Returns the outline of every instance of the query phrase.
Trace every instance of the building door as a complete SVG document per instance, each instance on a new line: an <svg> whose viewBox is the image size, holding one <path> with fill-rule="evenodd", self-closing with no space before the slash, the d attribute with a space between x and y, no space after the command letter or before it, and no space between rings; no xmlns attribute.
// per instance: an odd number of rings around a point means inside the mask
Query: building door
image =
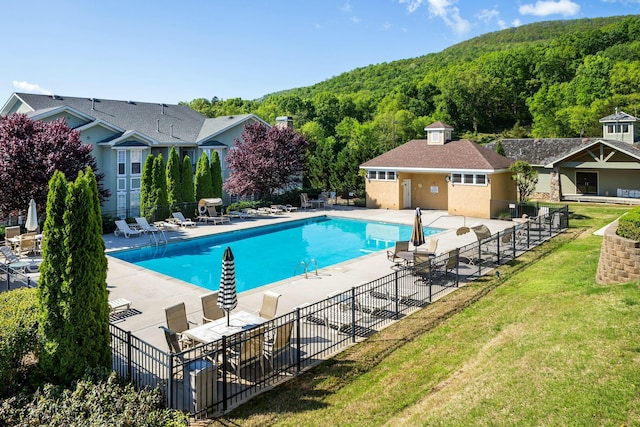
<svg viewBox="0 0 640 427"><path fill-rule="evenodd" d="M595 172L576 172L576 184L578 193L583 194L598 194L598 174Z"/></svg>
<svg viewBox="0 0 640 427"><path fill-rule="evenodd" d="M403 208L410 208L412 207L411 200L411 179L405 179L402 181L403 191Z"/></svg>

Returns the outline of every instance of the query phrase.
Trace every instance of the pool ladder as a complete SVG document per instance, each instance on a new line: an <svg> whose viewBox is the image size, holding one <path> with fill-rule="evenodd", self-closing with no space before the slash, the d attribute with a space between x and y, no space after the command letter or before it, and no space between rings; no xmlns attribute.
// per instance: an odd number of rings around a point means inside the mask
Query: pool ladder
<svg viewBox="0 0 640 427"><path fill-rule="evenodd" d="M316 260L315 259L311 259L307 264L305 261L300 261L300 262L296 267L294 271L294 277L297 273L298 269L302 264L304 266L304 270L305 278L308 278L308 272L309 268L312 264L315 265L315 275L318 276L318 264Z"/></svg>

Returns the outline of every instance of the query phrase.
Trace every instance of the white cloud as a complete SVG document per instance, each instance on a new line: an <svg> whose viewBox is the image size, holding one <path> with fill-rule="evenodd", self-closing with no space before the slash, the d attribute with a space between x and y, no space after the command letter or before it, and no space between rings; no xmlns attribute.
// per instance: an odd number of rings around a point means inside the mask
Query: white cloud
<svg viewBox="0 0 640 427"><path fill-rule="evenodd" d="M423 1L424 0L399 0L400 5L401 4L407 4L407 9L409 13L412 13L416 10L422 5Z"/></svg>
<svg viewBox="0 0 640 427"><path fill-rule="evenodd" d="M480 20L486 23L489 23L492 19L500 17L499 16L499 11L496 9L489 10L487 9L483 9L477 16Z"/></svg>
<svg viewBox="0 0 640 427"><path fill-rule="evenodd" d="M390 29L392 28L392 24L388 22L385 22L382 27L385 31Z"/></svg>
<svg viewBox="0 0 640 427"><path fill-rule="evenodd" d="M341 8L342 11L346 13L350 13L352 11L352 7L349 1L347 1Z"/></svg>
<svg viewBox="0 0 640 427"><path fill-rule="evenodd" d="M498 19L497 22L500 28L503 29L507 28L506 22L502 19Z"/></svg>
<svg viewBox="0 0 640 427"><path fill-rule="evenodd" d="M351 19L351 21L355 23L359 23L360 21L360 19L356 16L352 16Z"/></svg>
<svg viewBox="0 0 640 427"><path fill-rule="evenodd" d="M511 24L514 27L518 27L522 25L521 21L518 19L514 19Z"/></svg>
<svg viewBox="0 0 640 427"><path fill-rule="evenodd" d="M546 16L558 14L565 16L572 16L577 14L580 9L579 5L570 0L558 0L556 1L550 0L548 1L538 1L534 4L524 4L519 7L519 13L523 15Z"/></svg>
<svg viewBox="0 0 640 427"><path fill-rule="evenodd" d="M52 92L46 89L42 88L37 84L29 83L25 81L16 81L15 79L12 83L14 88L30 92L34 92L47 95L52 95Z"/></svg>

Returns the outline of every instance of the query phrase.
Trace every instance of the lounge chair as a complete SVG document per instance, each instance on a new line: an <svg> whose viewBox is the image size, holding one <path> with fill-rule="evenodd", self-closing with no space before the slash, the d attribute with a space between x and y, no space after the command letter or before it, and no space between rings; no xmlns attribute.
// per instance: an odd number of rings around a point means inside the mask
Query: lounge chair
<svg viewBox="0 0 640 427"><path fill-rule="evenodd" d="M192 322L187 319L186 310L184 302L179 303L165 308L165 315L168 329L174 332L177 336L182 348L186 346L192 346L193 342L187 337L182 334L182 333L190 328L190 324L197 325L195 322Z"/></svg>
<svg viewBox="0 0 640 427"><path fill-rule="evenodd" d="M139 236L143 232L137 229L133 229L123 220L115 220L116 230L114 231L114 235L119 236L121 233L126 238L133 236Z"/></svg>
<svg viewBox="0 0 640 427"><path fill-rule="evenodd" d="M231 218L246 219L250 219L252 215L250 213L243 211L229 211L227 215Z"/></svg>
<svg viewBox="0 0 640 427"><path fill-rule="evenodd" d="M266 319L271 319L275 317L277 310L278 301L281 295L277 293L270 291L266 291L263 296L263 300L261 308L259 312L259 316Z"/></svg>
<svg viewBox="0 0 640 427"><path fill-rule="evenodd" d="M124 298L120 298L108 301L109 309L110 307L110 312L111 314L122 311L127 311L130 309L131 303L130 301Z"/></svg>
<svg viewBox="0 0 640 427"><path fill-rule="evenodd" d="M222 212L218 213L215 207L216 206L208 206L207 208L209 216L209 217L214 218L214 222L215 224L219 223L223 223L225 222L230 223L230 216L226 215L225 216Z"/></svg>
<svg viewBox="0 0 640 427"><path fill-rule="evenodd" d="M217 304L219 291L215 291L215 292L207 294L201 296L201 300L203 313L203 323L208 323L225 317L225 312Z"/></svg>
<svg viewBox="0 0 640 427"><path fill-rule="evenodd" d="M288 204L284 205L280 205L280 208L284 211L291 213L292 212L297 211L297 207L291 205L291 204Z"/></svg>
<svg viewBox="0 0 640 427"><path fill-rule="evenodd" d="M283 214L284 212L280 205L271 205L270 208L271 213L276 215Z"/></svg>
<svg viewBox="0 0 640 427"><path fill-rule="evenodd" d="M144 233L150 234L157 240L156 236L155 238L156 233L160 233L166 242L166 237L163 230L159 228L154 225L150 225L145 217L136 217L135 220L138 225L139 229Z"/></svg>
<svg viewBox="0 0 640 427"><path fill-rule="evenodd" d="M173 212L172 215L172 219L178 224L183 227L194 227L198 224L195 222L190 219L185 218L182 212Z"/></svg>
<svg viewBox="0 0 640 427"><path fill-rule="evenodd" d="M406 263L406 259L400 256L400 252L409 252L409 241L396 241L395 246L393 251L387 250L387 257L390 261L394 262L396 266L400 265L402 263Z"/></svg>
<svg viewBox="0 0 640 427"><path fill-rule="evenodd" d="M0 246L0 253L4 256L6 264L11 270L22 272L30 272L37 271L40 264L32 261L21 261L13 251L7 246Z"/></svg>
<svg viewBox="0 0 640 427"><path fill-rule="evenodd" d="M271 209L268 207L260 207L257 209L258 215L271 215L272 213Z"/></svg>

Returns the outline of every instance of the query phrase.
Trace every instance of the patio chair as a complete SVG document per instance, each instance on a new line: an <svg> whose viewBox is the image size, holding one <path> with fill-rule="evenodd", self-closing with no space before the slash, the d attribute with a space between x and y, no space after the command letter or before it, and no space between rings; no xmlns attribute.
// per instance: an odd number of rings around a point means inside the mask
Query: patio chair
<svg viewBox="0 0 640 427"><path fill-rule="evenodd" d="M185 218L182 212L173 212L172 215L172 220L178 224L183 227L194 227L198 224L190 219Z"/></svg>
<svg viewBox="0 0 640 427"><path fill-rule="evenodd" d="M143 232L137 229L133 229L123 220L115 220L116 230L114 230L114 235L119 236L121 233L126 238L133 236L139 236Z"/></svg>
<svg viewBox="0 0 640 427"><path fill-rule="evenodd" d="M308 201L308 197L307 193L300 193L301 207L301 209L306 209L311 208L314 206Z"/></svg>
<svg viewBox="0 0 640 427"><path fill-rule="evenodd" d="M438 239L436 238L429 238L428 244L426 245L422 245L416 249L419 252L425 253L431 255L431 256L435 256L437 247L438 245Z"/></svg>
<svg viewBox="0 0 640 427"><path fill-rule="evenodd" d="M281 296L280 294L270 291L266 291L263 296L263 300L261 308L259 312L259 316L266 319L271 319L275 317L277 310L278 301Z"/></svg>
<svg viewBox="0 0 640 427"><path fill-rule="evenodd" d="M402 252L409 252L409 241L396 241L395 246L393 251L387 250L387 256L388 260L395 263L396 266L402 263L406 263L406 259L402 258L399 253Z"/></svg>
<svg viewBox="0 0 640 427"><path fill-rule="evenodd" d="M281 354L287 351L289 365L293 362L292 357L292 349L290 344L294 322L295 321L289 321L278 326L275 331L275 336L272 340L268 340L265 343L265 358L267 359L272 370L274 370L274 360L277 354Z"/></svg>
<svg viewBox="0 0 640 427"><path fill-rule="evenodd" d="M190 328L190 324L197 325L195 322L192 322L187 319L186 310L184 302L180 302L180 303L164 308L167 325L168 329L176 333L182 348L186 346L192 346L192 341L187 337L182 334L182 333Z"/></svg>
<svg viewBox="0 0 640 427"><path fill-rule="evenodd" d="M266 326L262 326L248 331L242 334L238 339L238 343L233 343L228 347L230 348L229 355L227 360L234 370L237 378L242 378L241 373L242 368L256 362L260 363L261 375L264 374L265 344L265 338Z"/></svg>
<svg viewBox="0 0 640 427"><path fill-rule="evenodd" d="M18 252L21 254L27 254L31 253L35 254L38 249L36 238L36 232L29 232L20 235L18 246Z"/></svg>
<svg viewBox="0 0 640 427"><path fill-rule="evenodd" d="M225 312L217 305L219 291L215 291L215 292L207 294L201 296L201 300L203 313L203 324L211 322L215 320L220 319L225 317Z"/></svg>
<svg viewBox="0 0 640 427"><path fill-rule="evenodd" d="M415 252L413 255L413 269L414 275L418 277L415 282L416 283L420 282L425 283L429 285L432 283L433 276L437 273L437 267L433 261L434 257L427 253Z"/></svg>
<svg viewBox="0 0 640 427"><path fill-rule="evenodd" d="M0 252L5 259L5 264L9 269L21 272L33 272L34 268L37 272L39 266L39 262L29 261L21 261L16 254L12 251L10 247L6 246L0 246Z"/></svg>
<svg viewBox="0 0 640 427"><path fill-rule="evenodd" d="M17 247L19 236L20 236L21 230L20 226L6 226L5 229L5 244L13 249Z"/></svg>

